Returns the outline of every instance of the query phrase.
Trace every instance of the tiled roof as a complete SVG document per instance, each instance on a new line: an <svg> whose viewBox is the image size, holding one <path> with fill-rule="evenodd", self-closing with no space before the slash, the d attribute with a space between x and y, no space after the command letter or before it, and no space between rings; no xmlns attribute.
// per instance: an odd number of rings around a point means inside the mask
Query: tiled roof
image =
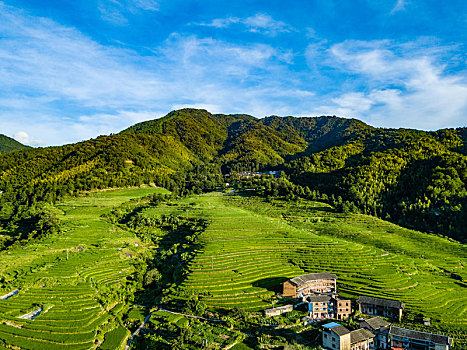
<svg viewBox="0 0 467 350"><path fill-rule="evenodd" d="M309 296L305 299L309 302L329 302L331 299L331 297L327 295L318 295L314 296Z"/></svg>
<svg viewBox="0 0 467 350"><path fill-rule="evenodd" d="M386 327L390 325L390 323L386 321L379 317L372 317L374 318L367 319L361 322L366 322L372 330L378 330L382 327Z"/></svg>
<svg viewBox="0 0 467 350"><path fill-rule="evenodd" d="M405 304L399 301L387 299L378 298L365 296L360 296L358 299L358 303L361 304L371 304L379 306L383 306L401 309L405 309Z"/></svg>
<svg viewBox="0 0 467 350"><path fill-rule="evenodd" d="M341 325L338 326L334 327L331 330L337 334L338 336L342 336L351 332L345 327Z"/></svg>
<svg viewBox="0 0 467 350"><path fill-rule="evenodd" d="M322 327L334 332L339 336L342 336L351 332L345 327L335 322L331 322L322 326Z"/></svg>
<svg viewBox="0 0 467 350"><path fill-rule="evenodd" d="M429 341L438 344L448 345L452 346L453 339L447 336L436 334L412 330L404 328L397 327L391 326L389 334L401 337L418 340Z"/></svg>
<svg viewBox="0 0 467 350"><path fill-rule="evenodd" d="M350 332L350 342L353 343L354 343L370 339L375 337L375 335L373 334L368 330L364 328L361 328Z"/></svg>
<svg viewBox="0 0 467 350"><path fill-rule="evenodd" d="M311 274L307 274L295 277L289 280L291 283L298 287L310 281L322 279L337 279L337 277L335 274L327 273L309 273Z"/></svg>

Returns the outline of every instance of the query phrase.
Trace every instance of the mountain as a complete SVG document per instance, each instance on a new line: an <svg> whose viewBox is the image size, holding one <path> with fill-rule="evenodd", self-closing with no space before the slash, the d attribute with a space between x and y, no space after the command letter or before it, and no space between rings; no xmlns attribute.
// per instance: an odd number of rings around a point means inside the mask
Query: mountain
<svg viewBox="0 0 467 350"><path fill-rule="evenodd" d="M243 115L214 115L204 110L188 109L181 109L183 110L173 111L166 116L162 118L137 124L121 132L120 135L163 135L172 137L174 141L179 145L186 148L191 155L203 161L209 161L213 159L222 148L228 136L228 127L234 123L239 123L256 120L254 117Z"/></svg>
<svg viewBox="0 0 467 350"><path fill-rule="evenodd" d="M0 135L0 154L3 154L17 150L29 148L29 146L24 145L17 141L5 135L1 134Z"/></svg>
<svg viewBox="0 0 467 350"><path fill-rule="evenodd" d="M80 191L111 187L131 186L143 183L153 183L180 193L197 192L214 189L224 182L222 174L244 171L283 169L288 179L296 186L326 194L330 202L341 209L367 213L410 227L449 235L460 240L465 240L467 197L467 132L465 128L440 130L433 132L405 129L385 129L372 127L358 120L327 116L304 118L271 116L261 120L245 114L226 115L195 109L183 109L171 112L165 117L137 124L115 135L100 137L72 145L22 150L0 156L0 191L4 192L1 198L0 220L6 222L37 203L55 200L67 194L76 194Z"/></svg>

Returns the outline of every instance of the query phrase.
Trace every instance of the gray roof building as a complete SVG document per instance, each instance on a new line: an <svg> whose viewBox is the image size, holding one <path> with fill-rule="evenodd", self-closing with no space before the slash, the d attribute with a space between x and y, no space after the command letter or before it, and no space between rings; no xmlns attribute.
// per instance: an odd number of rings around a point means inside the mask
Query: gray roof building
<svg viewBox="0 0 467 350"><path fill-rule="evenodd" d="M443 335L436 334L413 330L399 327L391 326L389 333L391 337L391 341L392 343L397 341L401 342L412 343L415 341L420 344L423 343L427 344L434 343L432 344L444 345L446 349L453 344L453 338Z"/></svg>
<svg viewBox="0 0 467 350"><path fill-rule="evenodd" d="M350 340L351 344L358 342L364 341L375 337L373 333L372 334L369 330L362 328L350 332Z"/></svg>
<svg viewBox="0 0 467 350"><path fill-rule="evenodd" d="M368 328L375 331L380 329L383 328L390 326L390 323L386 321L379 317L372 317L374 318L366 319L360 322L361 327L362 325L363 324L368 325Z"/></svg>
<svg viewBox="0 0 467 350"><path fill-rule="evenodd" d="M336 280L337 278L338 277L334 274L328 273L309 273L311 274L307 274L295 277L289 280L291 283L298 287L299 287L305 284L310 281L318 280L323 279L332 279Z"/></svg>
<svg viewBox="0 0 467 350"><path fill-rule="evenodd" d="M379 298L366 296L360 296L358 299L358 303L361 304L370 304L378 306L394 308L403 309L405 308L405 304L399 301L395 300Z"/></svg>

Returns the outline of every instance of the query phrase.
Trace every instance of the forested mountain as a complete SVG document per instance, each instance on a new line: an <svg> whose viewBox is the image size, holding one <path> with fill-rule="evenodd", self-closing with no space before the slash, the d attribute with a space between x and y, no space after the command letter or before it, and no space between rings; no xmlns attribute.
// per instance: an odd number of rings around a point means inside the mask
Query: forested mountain
<svg viewBox="0 0 467 350"><path fill-rule="evenodd" d="M17 141L5 135L1 134L0 135L0 154L3 154L17 150L29 148L29 146L24 145Z"/></svg>
<svg viewBox="0 0 467 350"><path fill-rule="evenodd" d="M241 171L280 169L285 171L286 179L302 190L297 194L313 191L325 194L333 204L344 211L358 211L375 215L411 227L448 235L460 240L466 240L467 224L467 155L467 132L465 128L427 132L415 130L373 128L358 120L333 117L299 118L275 116L259 119L246 115L232 115L212 114L204 110L184 109L172 112L162 118L137 124L115 135L105 136L72 145L22 150L0 156L0 191L4 192L1 198L0 218L4 226L28 216L31 208L42 202L53 201L67 194L76 194L80 191L101 188L154 183L172 190L186 193L213 189L225 182L222 174Z"/></svg>

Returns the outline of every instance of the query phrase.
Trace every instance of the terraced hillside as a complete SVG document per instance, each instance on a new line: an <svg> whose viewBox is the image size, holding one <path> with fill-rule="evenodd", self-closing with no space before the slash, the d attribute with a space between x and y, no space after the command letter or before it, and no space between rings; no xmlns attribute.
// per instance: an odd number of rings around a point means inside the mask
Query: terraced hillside
<svg viewBox="0 0 467 350"><path fill-rule="evenodd" d="M197 294L212 312L236 308L252 311L258 311L271 306L282 282L291 277L308 272L328 271L338 274L338 287L341 294L354 298L360 295L371 295L398 299L406 303L410 322L420 315L431 318L434 326L465 341L467 332L467 295L465 291L467 250L464 245L448 239L405 229L381 220L365 215L335 213L329 205L305 200L289 201L216 193L165 201L157 201L158 205L145 202L138 208L138 198L165 190L145 188L99 192L65 200L52 207L60 216L62 232L23 247L11 248L0 253L0 297L18 289L18 294L0 300L0 345L11 345L26 349L75 349L110 348L115 344L123 345L128 334L121 321L137 301L131 300L144 267L138 259L155 247L139 239L135 234L109 222L103 216L113 208L132 199L138 215L151 219L174 216L178 218L201 218L208 221L207 227L191 239L197 249L189 260L188 273L180 285L172 284L162 291L170 300ZM177 257L175 251L183 252L185 246L191 244L187 241L179 246L175 243L170 250ZM147 228L157 234L158 228Z"/></svg>
<svg viewBox="0 0 467 350"><path fill-rule="evenodd" d="M116 319L124 306L118 291L132 290L132 275L135 271L133 255L145 249L137 238L131 233L118 228L105 221L101 216L114 206L132 199L165 190L150 188L123 190L93 193L87 196L65 200L56 205L56 210L60 212L63 233L43 240L27 246L0 252L0 296L13 290L20 289L17 294L7 299L0 300L0 342L25 349L91 349L104 339L104 334L118 327ZM109 305L102 302L104 293L115 293L115 302ZM41 312L34 318L30 319L18 317L37 310ZM118 332L126 336L126 332ZM139 243L137 248L134 243Z"/></svg>
<svg viewBox="0 0 467 350"><path fill-rule="evenodd" d="M371 216L336 213L326 204L306 201L290 202L272 200L272 203L258 198L231 197L230 203L249 209L258 214L279 218L294 227L322 239L328 239L339 244L322 252L310 245L301 248L291 255L291 261L307 271L334 271L339 277L339 289L342 294L352 297L359 295L371 295L401 300L407 304L407 311L416 314L422 314L449 328L467 329L467 296L466 289L467 272L465 268L467 261L467 249L465 245L436 235L409 230Z"/></svg>
<svg viewBox="0 0 467 350"><path fill-rule="evenodd" d="M307 272L329 271L338 275L338 285L340 293L346 296L370 295L401 300L407 304L407 311L415 315L420 313L432 319L435 324L466 331L467 327L467 294L465 290L467 250L463 245L437 236L411 231L369 216L336 214L325 204L307 201L289 203L281 201L272 204L262 199L215 194L210 194L180 201L177 206L163 206L147 210L145 214L149 216L157 216L176 211L185 215L208 217L211 223L207 229L200 237L202 248L190 265L190 273L181 288L204 294L203 300L211 307L221 309L237 307L248 310L259 310L270 306L275 292L280 290L280 283L288 278Z"/></svg>

